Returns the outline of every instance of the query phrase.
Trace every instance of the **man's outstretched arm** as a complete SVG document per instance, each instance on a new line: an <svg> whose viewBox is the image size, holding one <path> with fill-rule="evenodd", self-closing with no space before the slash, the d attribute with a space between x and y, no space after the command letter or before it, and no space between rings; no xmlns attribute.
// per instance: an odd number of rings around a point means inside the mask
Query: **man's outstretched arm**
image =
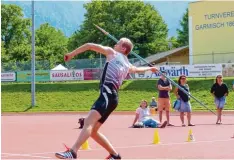
<svg viewBox="0 0 234 160"><path fill-rule="evenodd" d="M101 45L96 44L92 43L87 43L83 45L73 51L72 52L65 55L64 58L65 61L69 61L75 56L89 50L97 52L102 54L106 56L107 57L109 55L114 53L114 50L112 48L103 46Z"/></svg>
<svg viewBox="0 0 234 160"><path fill-rule="evenodd" d="M159 70L155 67L139 67L131 66L129 72L132 73L137 73L149 71L156 72Z"/></svg>

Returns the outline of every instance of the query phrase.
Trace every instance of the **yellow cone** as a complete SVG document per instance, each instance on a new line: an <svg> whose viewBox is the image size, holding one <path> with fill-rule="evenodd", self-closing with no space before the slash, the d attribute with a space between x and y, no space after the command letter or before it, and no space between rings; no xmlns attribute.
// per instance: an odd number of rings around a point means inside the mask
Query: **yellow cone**
<svg viewBox="0 0 234 160"><path fill-rule="evenodd" d="M90 149L89 144L87 139L82 145L81 148L82 150L86 150Z"/></svg>
<svg viewBox="0 0 234 160"><path fill-rule="evenodd" d="M160 139L158 131L158 129L155 129L153 140L153 144L159 144L160 143Z"/></svg>
<svg viewBox="0 0 234 160"><path fill-rule="evenodd" d="M190 128L187 140L187 142L191 142L196 140L195 139L191 129Z"/></svg>

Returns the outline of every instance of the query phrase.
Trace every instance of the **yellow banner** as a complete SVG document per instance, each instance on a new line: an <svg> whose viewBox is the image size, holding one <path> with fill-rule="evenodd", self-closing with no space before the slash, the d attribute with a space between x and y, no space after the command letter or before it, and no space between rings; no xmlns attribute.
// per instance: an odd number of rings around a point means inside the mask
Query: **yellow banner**
<svg viewBox="0 0 234 160"><path fill-rule="evenodd" d="M234 1L200 1L196 2L190 3L189 8L189 15L191 22L190 30L192 29L192 44L193 45L189 47L193 50L192 51L193 64L200 63L226 63L230 61L230 60L234 62Z"/></svg>

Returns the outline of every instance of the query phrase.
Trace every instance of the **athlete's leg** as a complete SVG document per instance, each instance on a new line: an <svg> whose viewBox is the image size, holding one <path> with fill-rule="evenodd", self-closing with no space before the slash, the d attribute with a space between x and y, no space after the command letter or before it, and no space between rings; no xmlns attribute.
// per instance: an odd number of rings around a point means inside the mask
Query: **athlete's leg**
<svg viewBox="0 0 234 160"><path fill-rule="evenodd" d="M104 148L111 154L115 155L119 155L118 154L114 148L113 147L109 140L102 134L99 131L100 126L101 128L102 123L98 122L97 122L93 128L92 132L91 133L91 137L99 144Z"/></svg>
<svg viewBox="0 0 234 160"><path fill-rule="evenodd" d="M91 110L88 115L84 122L84 125L82 131L81 131L79 136L75 143L71 149L76 152L78 151L78 150L81 146L90 136L93 128L97 122L101 117L101 116L98 111L94 110Z"/></svg>

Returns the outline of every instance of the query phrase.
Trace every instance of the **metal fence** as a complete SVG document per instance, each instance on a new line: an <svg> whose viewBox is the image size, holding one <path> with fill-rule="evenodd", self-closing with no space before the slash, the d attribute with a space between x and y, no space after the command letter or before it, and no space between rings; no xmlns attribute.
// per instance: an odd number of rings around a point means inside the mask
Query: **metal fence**
<svg viewBox="0 0 234 160"><path fill-rule="evenodd" d="M190 56L193 60L194 64L207 64L228 63L234 63L234 52L231 52L227 53L216 53L202 54ZM71 69L95 69L95 68L99 69L103 68L106 61L106 60L107 59L99 57L101 58L85 59L78 59L72 60L66 63L62 63L66 68ZM4 72L9 72L11 71L15 72L20 71L30 71L31 69L31 61L27 61L23 62L14 62L6 63L2 62L1 65L1 71ZM36 70L50 70L57 66L59 64L55 63L51 63L50 61L38 61L36 60L35 64L36 66ZM142 66L146 65L146 63L142 61L141 61L137 58L131 58L129 59L130 63L135 64ZM181 65L180 61L178 58L178 62L172 61L174 62L168 62L166 61L160 64L161 65L165 64L168 65Z"/></svg>
<svg viewBox="0 0 234 160"><path fill-rule="evenodd" d="M104 58L97 58L95 59L80 59L72 60L68 62L64 63L62 63L66 68L71 69L86 69L103 68L106 61L106 59ZM26 71L30 71L31 69L31 61L27 61L23 62L19 62L1 63L1 71L3 72L7 72ZM50 70L60 64L52 63L49 61L44 61L37 61L35 62L36 70ZM140 61L136 58L131 58L133 59L129 59L130 63L135 63ZM144 62L140 62L143 64L144 64Z"/></svg>
<svg viewBox="0 0 234 160"><path fill-rule="evenodd" d="M196 54L189 57L192 58L195 64L203 63L204 64L209 64L226 63L234 63L234 52L229 52L217 53L214 52L210 53L206 53Z"/></svg>
<svg viewBox="0 0 234 160"><path fill-rule="evenodd" d="M1 71L4 72L12 72L23 71L27 71L31 70L31 61L26 61L22 62L10 62L6 63L2 62L1 65ZM36 70L49 70L51 69L51 65L49 61L37 61L35 62Z"/></svg>

